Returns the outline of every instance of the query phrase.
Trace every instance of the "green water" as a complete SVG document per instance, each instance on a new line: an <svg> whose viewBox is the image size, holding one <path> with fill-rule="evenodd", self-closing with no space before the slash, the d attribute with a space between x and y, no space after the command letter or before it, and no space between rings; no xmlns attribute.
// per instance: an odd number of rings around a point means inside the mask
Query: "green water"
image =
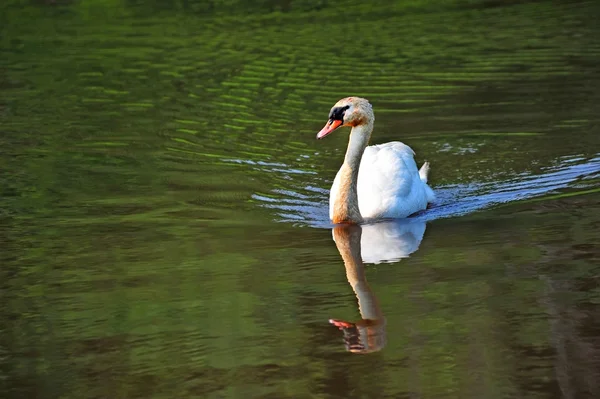
<svg viewBox="0 0 600 399"><path fill-rule="evenodd" d="M84 2L8 0L0 9L0 397L14 398L600 398L600 31L598 2L414 1L381 6L357 2L265 1L252 7L239 2L89 0ZM439 198L432 208L407 221L339 232L335 244L327 216L328 190L345 152L347 132L337 132L321 142L314 139L339 97L362 95L371 100L377 118L372 143L402 140L432 165L430 181ZM329 319L357 323L339 331Z"/></svg>

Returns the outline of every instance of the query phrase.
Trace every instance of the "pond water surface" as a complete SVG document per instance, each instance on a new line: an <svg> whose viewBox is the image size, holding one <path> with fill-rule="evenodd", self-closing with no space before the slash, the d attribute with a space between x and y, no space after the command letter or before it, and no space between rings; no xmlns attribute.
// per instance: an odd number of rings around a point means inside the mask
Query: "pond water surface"
<svg viewBox="0 0 600 399"><path fill-rule="evenodd" d="M30 5L9 1L0 18L0 298L0 394L7 398L409 398L600 398L600 31L598 2L516 4L461 2L438 10L427 1L413 6L345 6L343 14L333 3L319 11L205 15L112 1ZM347 145L347 132L340 131L319 142L314 138L337 99L351 95L366 96L374 106L376 121L372 143L401 140L416 150L418 163L431 162L430 183L439 197L433 207L405 221L332 229L327 213L328 191Z"/></svg>

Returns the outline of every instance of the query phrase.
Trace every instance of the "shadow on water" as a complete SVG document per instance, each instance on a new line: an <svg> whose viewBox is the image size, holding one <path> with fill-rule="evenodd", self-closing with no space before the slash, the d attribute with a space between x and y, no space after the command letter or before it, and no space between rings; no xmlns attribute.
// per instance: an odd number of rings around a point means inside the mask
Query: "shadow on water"
<svg viewBox="0 0 600 399"><path fill-rule="evenodd" d="M560 160L556 166L544 168L540 174L523 173L510 180L439 186L432 185L437 197L436 201L431 208L411 217L422 221L432 221L438 219L460 216L491 207L508 204L528 199L541 198L573 189L576 192L566 192L562 195L568 196L599 191L594 184L594 180L600 177L600 155L587 159L576 157L568 157ZM269 197L254 193L253 198L261 202L261 206L275 210L278 221L298 223L318 228L331 228L328 213L328 203L329 191L311 186L303 187L304 195L291 189L285 190L274 190L275 195ZM278 165L272 172L280 171L282 165Z"/></svg>

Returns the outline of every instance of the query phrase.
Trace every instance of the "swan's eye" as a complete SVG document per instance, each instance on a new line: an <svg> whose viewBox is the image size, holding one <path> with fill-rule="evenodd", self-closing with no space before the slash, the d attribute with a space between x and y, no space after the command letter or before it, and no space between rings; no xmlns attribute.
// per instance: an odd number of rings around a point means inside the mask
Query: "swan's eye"
<svg viewBox="0 0 600 399"><path fill-rule="evenodd" d="M329 119L332 120L336 120L343 121L344 114L346 110L350 108L349 104L348 106L340 107L336 107L332 109L329 115Z"/></svg>

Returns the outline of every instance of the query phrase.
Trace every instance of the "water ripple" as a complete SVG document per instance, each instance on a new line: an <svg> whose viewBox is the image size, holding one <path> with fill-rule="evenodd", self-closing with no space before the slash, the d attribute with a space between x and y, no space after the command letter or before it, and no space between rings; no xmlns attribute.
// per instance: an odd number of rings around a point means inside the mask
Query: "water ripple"
<svg viewBox="0 0 600 399"><path fill-rule="evenodd" d="M597 187L596 179L600 176L600 155L587 160L581 157L562 158L557 166L545 168L541 174L521 174L513 180L439 186L434 188L438 198L432 207L411 218L426 221L459 216L502 204L506 204L556 193L569 188L584 190ZM289 189L281 189L273 190L270 196L254 194L252 198L260 202L260 206L274 210L277 216L276 221L306 225L318 228L332 228L328 215L328 206L329 190L308 186L302 189L303 193Z"/></svg>

